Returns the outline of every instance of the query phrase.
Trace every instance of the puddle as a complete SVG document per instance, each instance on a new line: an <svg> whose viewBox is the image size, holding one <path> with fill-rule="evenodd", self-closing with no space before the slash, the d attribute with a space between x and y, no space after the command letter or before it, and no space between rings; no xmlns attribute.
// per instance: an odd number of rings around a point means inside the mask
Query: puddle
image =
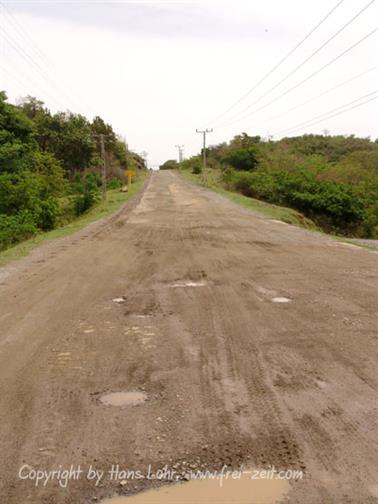
<svg viewBox="0 0 378 504"><path fill-rule="evenodd" d="M170 286L173 288L193 287L202 287L206 285L206 283L204 282L200 282L189 281L185 282L178 282Z"/></svg>
<svg viewBox="0 0 378 504"><path fill-rule="evenodd" d="M117 392L111 393L104 395L99 400L104 404L108 406L116 406L120 407L125 406L134 406L143 403L147 399L147 395L142 392L132 391L134 392Z"/></svg>
<svg viewBox="0 0 378 504"><path fill-rule="evenodd" d="M272 300L272 302L279 303L287 303L291 302L291 299L284 297L274 297Z"/></svg>
<svg viewBox="0 0 378 504"><path fill-rule="evenodd" d="M193 480L188 483L179 484L163 487L159 489L146 491L136 495L128 497L115 497L102 501L102 504L208 504L211 502L218 504L274 504L280 502L288 492L290 487L288 480L270 479L251 479L251 474L244 474L241 478L235 479L231 477L223 479L221 487L220 482L212 479L198 480Z"/></svg>
<svg viewBox="0 0 378 504"><path fill-rule="evenodd" d="M117 297L112 299L112 302L119 304L125 303L126 301L126 297L124 296L120 297Z"/></svg>

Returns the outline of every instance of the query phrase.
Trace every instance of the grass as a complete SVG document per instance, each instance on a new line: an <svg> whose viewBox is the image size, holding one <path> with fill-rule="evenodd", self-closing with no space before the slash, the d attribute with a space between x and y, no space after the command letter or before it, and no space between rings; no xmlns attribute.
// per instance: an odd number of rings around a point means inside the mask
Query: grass
<svg viewBox="0 0 378 504"><path fill-rule="evenodd" d="M117 189L107 191L107 197L106 201L102 201L97 204L87 212L78 218L68 224L48 232L39 234L32 238L22 242L10 248L0 252L0 266L1 266L27 255L35 248L47 241L66 236L74 233L80 230L89 224L105 217L113 213L140 191L146 178L147 174L143 172L138 175L137 180L132 184L130 192L124 193Z"/></svg>
<svg viewBox="0 0 378 504"><path fill-rule="evenodd" d="M316 231L320 231L315 223L296 210L289 208L271 204L228 190L223 187L220 178L219 170L215 170L207 169L206 181L202 175L195 175L186 169L180 172L183 176L196 184L210 189L236 203L243 206L259 212L271 218Z"/></svg>

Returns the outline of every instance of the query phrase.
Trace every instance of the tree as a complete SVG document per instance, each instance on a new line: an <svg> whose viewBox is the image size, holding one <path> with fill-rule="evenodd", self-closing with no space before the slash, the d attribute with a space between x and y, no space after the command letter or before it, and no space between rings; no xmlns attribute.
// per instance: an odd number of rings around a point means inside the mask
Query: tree
<svg viewBox="0 0 378 504"><path fill-rule="evenodd" d="M29 95L19 100L19 105L24 112L30 119L34 119L38 113L43 112L44 110L44 102L36 98Z"/></svg>
<svg viewBox="0 0 378 504"><path fill-rule="evenodd" d="M237 135L231 140L230 144L230 148L233 149L233 148L238 149L242 148L245 149L251 147L253 147L261 142L261 137L259 136L250 136L246 133L244 131L241 135Z"/></svg>
<svg viewBox="0 0 378 504"><path fill-rule="evenodd" d="M173 169L177 169L179 165L178 164L176 160L168 160L163 163L163 164L159 166L159 170L166 170Z"/></svg>
<svg viewBox="0 0 378 504"><path fill-rule="evenodd" d="M251 171L255 169L258 163L256 151L254 147L247 148L242 148L231 150L221 159L222 163L232 166L235 170Z"/></svg>
<svg viewBox="0 0 378 504"><path fill-rule="evenodd" d="M78 171L83 171L91 166L93 161L96 150L96 146L94 141L90 124L84 116L70 113L59 113L52 115L47 111L43 114L36 115L36 138L42 149L55 155L61 162L69 177L72 177Z"/></svg>

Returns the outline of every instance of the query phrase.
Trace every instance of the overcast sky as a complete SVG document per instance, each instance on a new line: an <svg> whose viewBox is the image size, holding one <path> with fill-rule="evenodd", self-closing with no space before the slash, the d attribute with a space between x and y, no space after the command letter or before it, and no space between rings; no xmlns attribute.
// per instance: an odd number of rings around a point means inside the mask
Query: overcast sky
<svg viewBox="0 0 378 504"><path fill-rule="evenodd" d="M5 89L11 102L28 94L41 98L52 111L68 109L88 116L101 115L138 152L147 151L150 166L177 156L176 144L184 144L186 157L201 149L201 136L195 133L196 128L215 127L208 139L211 144L228 140L242 131L252 134L282 136L329 130L331 134L352 134L377 138L378 99L343 114L312 124L328 112L338 114L347 103L352 107L375 97L374 92L378 87L378 31L293 91L285 93L377 28L378 0L374 2L344 30L285 81L272 90L278 83L314 52L365 6L370 0L343 0L325 22L274 72L225 115L221 115L252 88L319 23L340 0L318 0L314 2L299 0L160 1L72 1L2 0L0 7L0 89Z"/></svg>

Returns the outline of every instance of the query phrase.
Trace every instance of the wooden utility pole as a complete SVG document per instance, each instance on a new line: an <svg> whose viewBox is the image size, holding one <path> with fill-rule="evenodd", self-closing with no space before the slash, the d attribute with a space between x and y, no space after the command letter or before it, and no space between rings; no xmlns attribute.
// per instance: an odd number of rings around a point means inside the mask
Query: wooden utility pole
<svg viewBox="0 0 378 504"><path fill-rule="evenodd" d="M203 136L203 176L206 181L206 134L209 133L213 132L213 129L209 129L201 130L196 129L196 132L202 134Z"/></svg>
<svg viewBox="0 0 378 504"><path fill-rule="evenodd" d="M106 199L106 154L105 147L104 134L99 134L100 140L101 149L102 165L102 200L105 201Z"/></svg>

